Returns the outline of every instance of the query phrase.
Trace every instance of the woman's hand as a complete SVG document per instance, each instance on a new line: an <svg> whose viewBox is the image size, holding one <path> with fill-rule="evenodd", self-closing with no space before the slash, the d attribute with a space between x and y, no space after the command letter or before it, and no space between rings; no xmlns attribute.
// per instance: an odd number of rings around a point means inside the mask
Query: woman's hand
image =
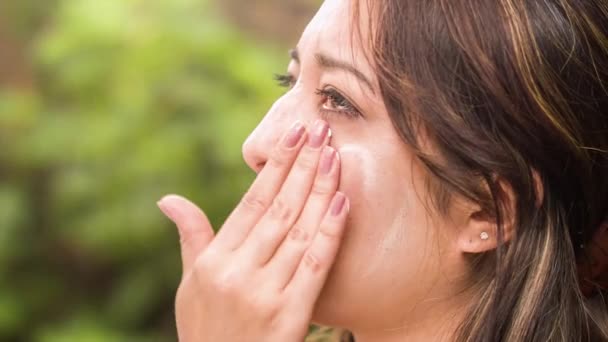
<svg viewBox="0 0 608 342"><path fill-rule="evenodd" d="M193 204L178 196L166 196L159 203L159 207L179 227L183 265L183 276L176 298L176 315L178 335L181 342L252 341L302 341L306 336L314 305L337 253L350 204L344 194L337 192L340 162L336 151L327 145L331 135L327 123L319 121L309 130L298 122L285 134L250 188L214 238L212 229L204 213Z"/></svg>

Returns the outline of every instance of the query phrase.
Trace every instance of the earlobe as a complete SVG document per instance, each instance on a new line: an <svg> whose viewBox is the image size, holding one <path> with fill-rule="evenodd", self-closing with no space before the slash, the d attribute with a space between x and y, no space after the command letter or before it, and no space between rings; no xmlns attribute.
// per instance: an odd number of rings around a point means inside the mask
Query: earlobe
<svg viewBox="0 0 608 342"><path fill-rule="evenodd" d="M478 207L473 210L469 211L465 226L460 230L458 238L458 246L461 252L466 253L481 253L492 250L497 248L499 243L498 238L498 227L496 215L488 212ZM502 207L501 213L502 229L502 243L508 243L512 238L515 232L516 208L516 201L512 188L503 182L499 182L502 193L502 198L499 202Z"/></svg>
<svg viewBox="0 0 608 342"><path fill-rule="evenodd" d="M468 227L461 231L458 238L458 246L462 253L482 253L496 248L498 244L497 240L496 227L495 223L487 222L470 222Z"/></svg>

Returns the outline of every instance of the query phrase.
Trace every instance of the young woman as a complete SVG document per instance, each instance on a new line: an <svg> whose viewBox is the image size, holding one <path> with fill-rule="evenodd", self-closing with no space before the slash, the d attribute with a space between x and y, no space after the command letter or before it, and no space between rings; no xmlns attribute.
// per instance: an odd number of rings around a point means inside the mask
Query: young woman
<svg viewBox="0 0 608 342"><path fill-rule="evenodd" d="M607 280L608 248L608 4L602 0L350 0L327 0L307 27L292 54L287 74L278 78L289 90L277 101L243 146L244 159L259 176L215 237L203 212L180 196L165 196L158 205L180 227L184 273L175 304L180 341L303 341L310 322L348 330L356 342L427 341L608 341Z"/></svg>

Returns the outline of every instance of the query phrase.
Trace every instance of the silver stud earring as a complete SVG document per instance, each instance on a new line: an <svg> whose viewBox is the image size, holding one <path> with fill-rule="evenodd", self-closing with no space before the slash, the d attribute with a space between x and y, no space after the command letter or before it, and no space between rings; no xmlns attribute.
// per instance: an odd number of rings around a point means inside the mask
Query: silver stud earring
<svg viewBox="0 0 608 342"><path fill-rule="evenodd" d="M480 235L481 240L485 240L484 241L489 239L489 236L487 232L481 232Z"/></svg>

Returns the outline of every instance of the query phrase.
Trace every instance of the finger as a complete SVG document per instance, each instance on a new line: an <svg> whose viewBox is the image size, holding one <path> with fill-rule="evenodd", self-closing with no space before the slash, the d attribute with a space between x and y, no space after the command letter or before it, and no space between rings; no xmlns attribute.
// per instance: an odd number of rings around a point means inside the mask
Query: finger
<svg viewBox="0 0 608 342"><path fill-rule="evenodd" d="M263 265L270 259L293 224L299 216L310 193L317 169L322 149L329 139L329 126L324 120L318 120L313 127L311 136L306 146L303 147L283 185L267 211L244 242L242 247L243 255L257 265Z"/></svg>
<svg viewBox="0 0 608 342"><path fill-rule="evenodd" d="M251 229L265 212L280 189L307 136L306 128L301 122L296 121L284 136L271 154L266 164L240 202L224 223L213 244L220 248L232 250L239 246Z"/></svg>
<svg viewBox="0 0 608 342"><path fill-rule="evenodd" d="M310 195L300 216L289 232L272 258L266 266L268 274L270 274L276 282L278 288L283 289L292 277L303 255L310 245L337 190L340 172L340 161L338 153L332 148L327 145L323 153L313 188Z"/></svg>
<svg viewBox="0 0 608 342"><path fill-rule="evenodd" d="M186 199L176 195L167 195L160 200L157 204L163 213L177 225L180 237L181 252L182 256L183 272L185 274L190 271L197 257L213 239L214 233L212 227L203 211L194 204Z"/></svg>
<svg viewBox="0 0 608 342"><path fill-rule="evenodd" d="M295 301L293 304L305 310L311 310L326 280L329 270L333 264L342 240L347 216L350 209L350 205L348 200L344 194L337 192L333 199L329 209L311 245L304 255L293 277L285 289L286 292L290 292Z"/></svg>

